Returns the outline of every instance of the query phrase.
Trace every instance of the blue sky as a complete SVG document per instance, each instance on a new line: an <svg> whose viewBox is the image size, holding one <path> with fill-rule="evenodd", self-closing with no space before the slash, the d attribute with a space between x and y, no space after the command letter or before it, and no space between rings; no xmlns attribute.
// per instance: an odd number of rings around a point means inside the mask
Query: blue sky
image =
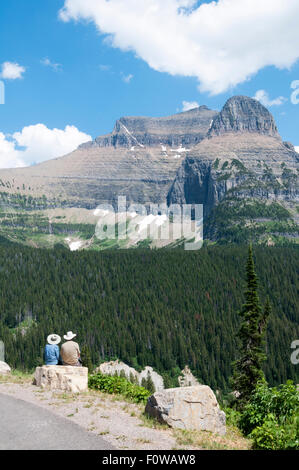
<svg viewBox="0 0 299 470"><path fill-rule="evenodd" d="M216 82L209 69L203 71L205 64L202 57L198 61L198 66L192 67L196 60L195 52L184 62L184 46L187 56L191 48L185 40L182 22L180 42L174 45L178 50L177 58L171 44L172 26L165 23L163 47L155 43L158 32L150 28L152 18L148 19L149 29L132 33L138 14L143 17L142 4L169 5L170 11L174 3L191 6L195 14L200 5L210 2L195 2L182 0L138 0L140 13L136 12L136 0L110 0L111 5L115 10L108 11L105 0L88 0L91 9L86 13L83 0L42 0L8 0L0 3L0 70L4 63L18 64L23 70L18 78L1 78L5 85L5 104L0 105L0 165L1 161L1 142L6 151L3 166L20 166L17 161L29 164L40 160L36 149L22 160L21 150L31 145L31 136L25 138L22 132L24 128L41 124L50 130L54 128L65 131L66 126L75 126L79 133L93 137L112 131L115 120L124 115L166 116L183 110L183 102L194 102L206 105L214 109L220 109L228 98L236 93L254 97L259 90L264 90L271 101L278 99L278 103L269 107L275 118L283 138L299 146L298 123L299 104L291 103L291 83L299 79L299 65L294 44L295 30L289 37L291 52L286 64L282 63L281 69L277 68L288 50L287 45L274 57L263 65L249 64L239 78L236 68L243 67L252 51L244 49L244 58L241 53L237 66L232 63L238 51L234 50L221 68L217 62L209 64L211 68L215 67L219 76ZM69 150L69 141L67 147L58 148L54 146L53 153L42 152L40 159L52 158L65 149ZM126 28L120 19L116 21L118 12L123 15L121 2L127 6L124 23L132 20L132 25ZM107 34L101 34L99 29L112 35L114 48L107 39ZM237 0L221 0L227 9ZM65 6L66 13L62 21L59 11ZM165 16L165 7L161 6L160 18ZM206 39L201 37L191 39L200 43ZM265 30L265 42L271 39ZM15 133L21 133L21 137L15 140ZM191 40L186 26L186 39ZM248 5L248 0L238 0L239 4L244 2ZM227 27L223 19L224 35ZM230 51L225 50L223 54L229 56ZM272 41L280 32L276 30ZM106 10L99 10L101 3ZM217 42L213 47L217 53ZM294 11L286 12L293 16Z"/></svg>

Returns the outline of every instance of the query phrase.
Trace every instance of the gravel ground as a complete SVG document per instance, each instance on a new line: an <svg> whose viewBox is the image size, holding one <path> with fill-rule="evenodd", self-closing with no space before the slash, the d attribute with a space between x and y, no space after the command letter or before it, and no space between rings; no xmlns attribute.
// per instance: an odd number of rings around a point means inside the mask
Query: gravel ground
<svg viewBox="0 0 299 470"><path fill-rule="evenodd" d="M183 447L178 445L171 429L153 428L147 426L142 418L144 407L123 401L118 398L100 392L90 391L76 395L63 392L55 392L48 390L44 390L29 383L22 384L6 382L0 383L0 393L9 395L46 409L77 424L88 431L102 437L116 449L145 450L195 449L191 447Z"/></svg>

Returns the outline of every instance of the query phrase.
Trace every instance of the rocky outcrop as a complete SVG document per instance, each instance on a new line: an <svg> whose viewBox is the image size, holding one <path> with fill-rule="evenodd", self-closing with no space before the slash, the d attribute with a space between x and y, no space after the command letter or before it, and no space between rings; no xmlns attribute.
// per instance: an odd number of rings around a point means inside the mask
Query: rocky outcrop
<svg viewBox="0 0 299 470"><path fill-rule="evenodd" d="M244 96L234 96L227 101L222 110L215 118L209 132L209 137L221 135L231 132L236 133L256 133L279 138L278 130L273 117L269 111L257 100Z"/></svg>
<svg viewBox="0 0 299 470"><path fill-rule="evenodd" d="M168 389L160 392L157 392L149 398L146 407L146 413L164 423L175 428L190 430L207 431L224 435L226 432L226 420L225 413L221 411L216 398L210 387L203 385L189 387Z"/></svg>
<svg viewBox="0 0 299 470"><path fill-rule="evenodd" d="M194 376L188 366L184 366L186 367L182 370L182 375L178 377L178 380L180 387L184 387L195 386L200 385L198 381Z"/></svg>
<svg viewBox="0 0 299 470"><path fill-rule="evenodd" d="M112 361L101 364L98 368L96 368L95 372L99 372L103 374L110 375L114 375L125 376L127 380L131 381L135 381L140 385L142 385L143 380L150 378L154 386L156 391L164 390L164 384L163 377L153 370L153 368L147 365L139 374L135 369L120 361L116 360L117 361Z"/></svg>
<svg viewBox="0 0 299 470"><path fill-rule="evenodd" d="M48 365L50 366L42 366L36 368L34 376L34 384L42 388L48 388L51 390L60 390L73 393L79 393L88 390L88 368L84 367L62 366Z"/></svg>
<svg viewBox="0 0 299 470"><path fill-rule="evenodd" d="M0 361L0 375L7 375L11 373L11 369L9 365L6 363L2 361Z"/></svg>
<svg viewBox="0 0 299 470"><path fill-rule="evenodd" d="M112 376L116 374L120 376L120 375L124 375L127 380L134 380L138 381L139 373L133 368L129 366L123 362L118 360L114 361L112 361L103 363L98 367L95 370L96 373L99 372L105 375L112 375Z"/></svg>

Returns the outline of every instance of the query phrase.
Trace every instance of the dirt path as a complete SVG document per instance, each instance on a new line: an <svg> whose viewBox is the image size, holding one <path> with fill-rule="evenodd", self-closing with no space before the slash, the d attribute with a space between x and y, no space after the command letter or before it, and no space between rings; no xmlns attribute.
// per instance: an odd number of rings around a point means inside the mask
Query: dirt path
<svg viewBox="0 0 299 470"><path fill-rule="evenodd" d="M0 378L0 393L8 395L43 408L56 415L60 416L77 424L86 430L98 436L102 436L108 444L112 445L115 449L154 450L194 449L194 447L183 446L178 445L172 429L160 427L152 429L152 424L142 415L145 407L121 401L116 397L94 391L90 391L77 395L61 392L55 392L41 389L29 383L12 383L8 381L2 382Z"/></svg>

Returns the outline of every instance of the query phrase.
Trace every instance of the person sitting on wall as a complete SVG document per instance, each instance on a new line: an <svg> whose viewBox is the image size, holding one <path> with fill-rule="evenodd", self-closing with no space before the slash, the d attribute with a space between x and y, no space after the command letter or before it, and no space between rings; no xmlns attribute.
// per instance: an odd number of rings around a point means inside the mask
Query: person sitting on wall
<svg viewBox="0 0 299 470"><path fill-rule="evenodd" d="M81 367L82 365L80 357L80 352L79 345L75 342L71 340L76 337L76 333L75 335L72 331L70 331L63 337L66 341L61 347L61 354L62 362L64 366L76 366Z"/></svg>
<svg viewBox="0 0 299 470"><path fill-rule="evenodd" d="M58 344L62 341L59 335L55 334L52 334L47 337L47 342L49 343L45 346L44 351L44 357L45 365L58 365L60 360L60 356Z"/></svg>

